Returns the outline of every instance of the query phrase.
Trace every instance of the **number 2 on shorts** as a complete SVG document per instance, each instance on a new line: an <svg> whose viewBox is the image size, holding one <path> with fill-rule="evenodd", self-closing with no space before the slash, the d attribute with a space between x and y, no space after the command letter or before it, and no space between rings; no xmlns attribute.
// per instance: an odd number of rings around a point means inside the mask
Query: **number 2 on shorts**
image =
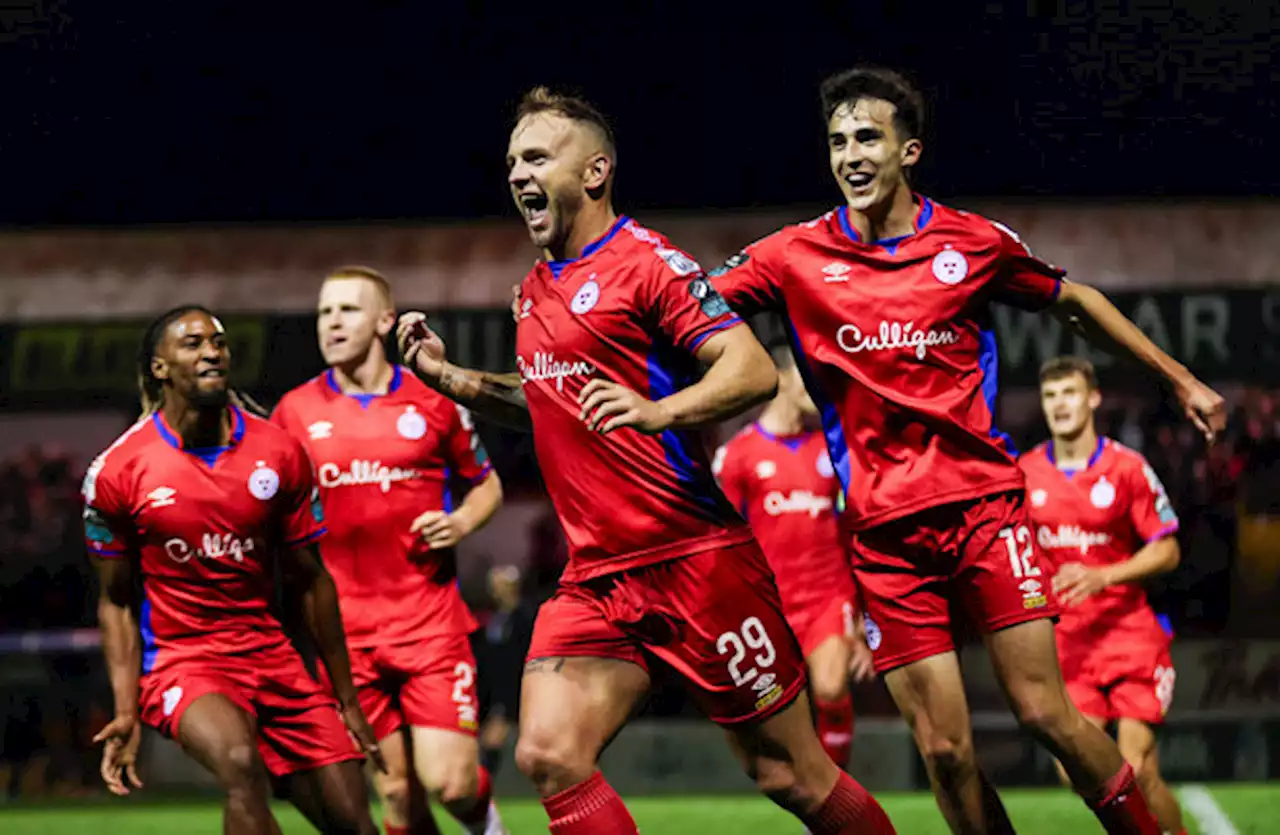
<svg viewBox="0 0 1280 835"><path fill-rule="evenodd" d="M469 690L474 681L474 672L471 666L465 662L459 662L455 668L455 682L452 694L452 698L455 703L462 705L470 704L472 701Z"/></svg>
<svg viewBox="0 0 1280 835"><path fill-rule="evenodd" d="M725 632L718 639L716 644L718 653L723 656L733 651L727 666L735 686L741 686L753 680L758 674L758 668L769 668L777 658L775 649L760 620L755 617L748 617L742 624L739 630ZM746 658L748 649L760 650L753 659L755 666L742 670L741 665Z"/></svg>
<svg viewBox="0 0 1280 835"><path fill-rule="evenodd" d="M1016 580L1025 577L1036 577L1041 575L1041 569L1031 561L1034 554L1031 531L1024 525L1020 525L1016 528L1005 528L999 531L999 537L1004 540L1007 549L1013 575Z"/></svg>

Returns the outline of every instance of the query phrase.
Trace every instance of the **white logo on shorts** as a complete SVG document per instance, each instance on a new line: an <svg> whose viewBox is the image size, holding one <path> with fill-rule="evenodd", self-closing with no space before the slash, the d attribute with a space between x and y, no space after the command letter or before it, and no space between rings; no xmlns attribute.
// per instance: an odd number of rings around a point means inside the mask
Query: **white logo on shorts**
<svg viewBox="0 0 1280 835"><path fill-rule="evenodd" d="M1161 706L1162 715L1167 713L1173 702L1176 674L1175 669L1171 666L1157 665L1154 672L1156 696Z"/></svg>
<svg viewBox="0 0 1280 835"><path fill-rule="evenodd" d="M182 699L183 691L182 687L175 686L165 691L162 695L163 703L163 712L166 717L171 716Z"/></svg>
<svg viewBox="0 0 1280 835"><path fill-rule="evenodd" d="M869 649L874 652L878 650L882 642L882 633L880 629L873 619L865 613L863 615L865 636Z"/></svg>
<svg viewBox="0 0 1280 835"><path fill-rule="evenodd" d="M250 493L256 498L262 501L267 501L275 496L280 486L280 479L277 472L266 466L265 461L256 462L257 468L250 474L248 485Z"/></svg>

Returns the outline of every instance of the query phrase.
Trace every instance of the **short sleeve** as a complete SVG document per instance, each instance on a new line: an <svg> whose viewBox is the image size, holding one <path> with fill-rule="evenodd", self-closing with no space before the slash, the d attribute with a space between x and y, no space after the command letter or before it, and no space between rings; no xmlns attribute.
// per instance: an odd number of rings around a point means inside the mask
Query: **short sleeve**
<svg viewBox="0 0 1280 835"><path fill-rule="evenodd" d="M997 257L997 268L992 287L995 299L1002 303L1025 310L1039 311L1049 307L1057 300L1065 272L1033 255L1031 251L1012 230L994 221L990 221L999 236L999 251Z"/></svg>
<svg viewBox="0 0 1280 835"><path fill-rule="evenodd" d="M288 548L297 548L320 539L326 533L323 508L311 461L299 442L290 437L286 440L288 453L281 477L281 484L277 496L282 543Z"/></svg>
<svg viewBox="0 0 1280 835"><path fill-rule="evenodd" d="M131 554L136 531L129 508L129 504L113 473L107 472L105 455L95 460L88 470L82 484L84 539L87 550L92 556L109 559L121 559Z"/></svg>
<svg viewBox="0 0 1280 835"><path fill-rule="evenodd" d="M779 276L783 274L781 266L784 262L781 256L786 243L781 233L775 233L749 246L707 274L713 285L733 310L743 316L750 316L777 306L781 297Z"/></svg>
<svg viewBox="0 0 1280 835"><path fill-rule="evenodd" d="M655 252L665 265L657 270L656 285L652 297L657 326L673 344L693 354L705 340L715 333L743 323L707 279L698 263L688 256L674 249L660 248Z"/></svg>
<svg viewBox="0 0 1280 835"><path fill-rule="evenodd" d="M747 498L741 473L740 458L731 447L731 442L716 449L712 462L712 471L720 486L721 490L730 502L745 519L747 504Z"/></svg>
<svg viewBox="0 0 1280 835"><path fill-rule="evenodd" d="M1179 528L1179 520L1161 480L1147 461L1139 458L1129 473L1129 510L1130 522L1141 540L1148 543L1177 532Z"/></svg>
<svg viewBox="0 0 1280 835"><path fill-rule="evenodd" d="M294 418L292 410L288 407L288 398L280 401L273 410L269 419L270 421L296 438L300 437L296 429L296 422Z"/></svg>
<svg viewBox="0 0 1280 835"><path fill-rule="evenodd" d="M474 426L474 422L469 410L462 406L450 403L448 408L450 417L446 427L445 442L445 454L451 473L473 485L479 484L492 472L493 468L481 439Z"/></svg>

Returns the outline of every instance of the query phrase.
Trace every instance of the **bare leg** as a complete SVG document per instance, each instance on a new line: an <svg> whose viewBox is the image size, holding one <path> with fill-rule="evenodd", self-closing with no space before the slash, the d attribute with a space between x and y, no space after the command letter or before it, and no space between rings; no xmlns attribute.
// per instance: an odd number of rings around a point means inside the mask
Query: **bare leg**
<svg viewBox="0 0 1280 835"><path fill-rule="evenodd" d="M291 774L282 779L287 798L325 835L379 835L370 815L366 786L360 762L355 759Z"/></svg>
<svg viewBox="0 0 1280 835"><path fill-rule="evenodd" d="M1019 624L987 635L985 639L996 675L1020 724L1059 760L1073 784L1111 835L1158 835L1159 829L1118 747L1106 732L1086 719L1067 696L1058 661L1052 623L1047 618Z"/></svg>
<svg viewBox="0 0 1280 835"><path fill-rule="evenodd" d="M550 830L557 835L638 835L638 829L622 801L598 771L598 757L651 687L648 673L635 663L595 657L548 657L528 661L523 679L519 731L515 757L518 768L533 781L550 820Z"/></svg>
<svg viewBox="0 0 1280 835"><path fill-rule="evenodd" d="M852 652L847 638L839 635L832 635L815 647L806 659L819 739L831 759L842 768L848 764L853 735L853 708L849 684L849 669Z"/></svg>
<svg viewBox="0 0 1280 835"><path fill-rule="evenodd" d="M762 793L801 820L817 835L876 835L895 832L887 816L875 800L850 777L842 773L823 748L812 725L811 709L807 695L803 693L790 705L762 722L746 722L725 728L730 746Z"/></svg>
<svg viewBox="0 0 1280 835"><path fill-rule="evenodd" d="M378 742L387 769L386 773L379 771L371 762L366 764L365 771L381 801L384 817L384 826L388 828L388 835L402 831L418 835L441 835L429 807L425 790L410 772L411 755L408 735L403 727Z"/></svg>
<svg viewBox="0 0 1280 835"><path fill-rule="evenodd" d="M1055 759L1055 769L1061 783L1068 788L1073 788L1072 782L1061 762ZM1085 718L1090 722L1101 729L1106 730L1107 723L1105 719L1096 716L1092 716L1085 714Z"/></svg>
<svg viewBox="0 0 1280 835"><path fill-rule="evenodd" d="M971 724L958 658L954 652L947 652L888 671L885 677L886 685L913 734L917 747L924 761L938 805L953 833L968 835L987 835L1014 831L998 796L980 769L973 746Z"/></svg>
<svg viewBox="0 0 1280 835"><path fill-rule="evenodd" d="M415 770L432 801L444 806L454 818L470 832L503 831L501 827L490 827L490 787L480 787L479 772L479 747L476 738L453 730L414 726L412 730Z"/></svg>
<svg viewBox="0 0 1280 835"><path fill-rule="evenodd" d="M1157 821L1165 833L1181 833L1185 831L1180 806L1172 792L1160 773L1158 748L1155 734L1151 726L1138 720L1121 718L1118 723L1117 741L1122 755L1133 768L1140 786Z"/></svg>
<svg viewBox="0 0 1280 835"><path fill-rule="evenodd" d="M198 698L183 712L178 731L178 741L189 755L216 777L225 794L223 835L276 835L279 831L270 811L269 800L271 793L269 776L258 751L254 719L224 695L217 693L209 693Z"/></svg>

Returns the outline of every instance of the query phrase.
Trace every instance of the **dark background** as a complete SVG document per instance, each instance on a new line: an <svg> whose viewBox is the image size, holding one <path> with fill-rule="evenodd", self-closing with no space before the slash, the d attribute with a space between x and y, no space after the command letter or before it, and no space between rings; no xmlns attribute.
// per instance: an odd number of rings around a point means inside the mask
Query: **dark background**
<svg viewBox="0 0 1280 835"><path fill-rule="evenodd" d="M943 3L460 3L456 2L198 3L80 0L6 0L0 4L0 57L4 102L0 109L1 225L330 220L406 217L464 219L508 213L503 161L511 108L525 89L541 82L583 92L613 117L620 140L620 203L628 211L833 202L815 88L825 74L863 61L902 67L923 86L931 105L921 186L938 196L1122 197L1262 195L1280 192L1280 165L1264 145L1277 126L1272 52L1280 3L1107 3L1002 1Z"/></svg>

